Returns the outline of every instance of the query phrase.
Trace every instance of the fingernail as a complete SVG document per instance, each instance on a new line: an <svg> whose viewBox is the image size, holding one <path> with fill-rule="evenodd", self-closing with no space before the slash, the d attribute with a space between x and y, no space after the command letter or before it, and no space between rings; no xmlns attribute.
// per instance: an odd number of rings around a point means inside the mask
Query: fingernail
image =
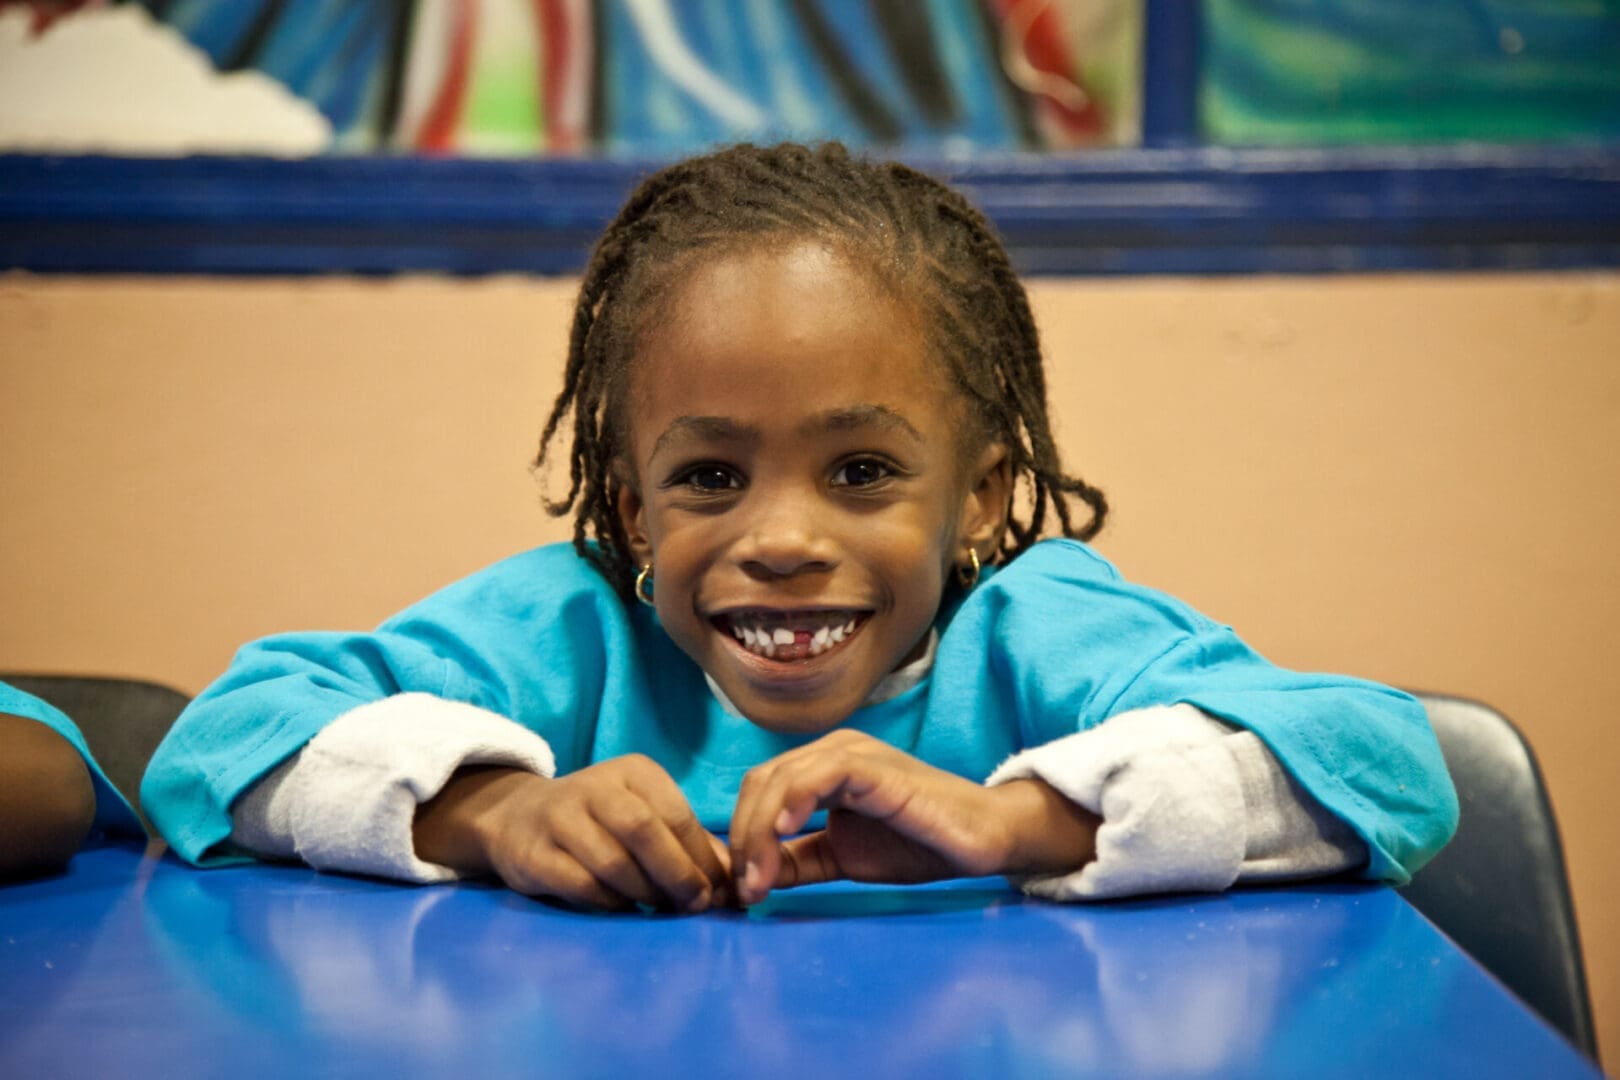
<svg viewBox="0 0 1620 1080"><path fill-rule="evenodd" d="M686 908L687 913L701 913L709 908L711 900L711 894L709 888L705 888L690 901Z"/></svg>
<svg viewBox="0 0 1620 1080"><path fill-rule="evenodd" d="M746 865L743 881L743 891L746 898L751 898L758 894L761 884L761 872L756 862L750 860Z"/></svg>
<svg viewBox="0 0 1620 1080"><path fill-rule="evenodd" d="M787 809L780 811L775 821L775 830L779 836L793 831L792 816Z"/></svg>

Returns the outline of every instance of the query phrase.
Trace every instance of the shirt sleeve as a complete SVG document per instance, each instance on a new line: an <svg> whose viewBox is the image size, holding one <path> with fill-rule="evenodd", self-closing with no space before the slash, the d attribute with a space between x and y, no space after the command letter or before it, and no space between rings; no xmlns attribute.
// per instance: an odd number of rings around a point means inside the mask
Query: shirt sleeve
<svg viewBox="0 0 1620 1080"><path fill-rule="evenodd" d="M1366 847L1354 833L1294 782L1257 737L1184 704L1125 712L1097 727L1015 755L996 770L986 783L994 785L1025 778L1040 779L1102 819L1095 841L1095 858L1071 874L1015 879L1026 892L1056 900L1101 899L1169 891L1221 891L1240 881L1278 880L1331 874L1355 868L1367 861Z"/></svg>
<svg viewBox="0 0 1620 1080"><path fill-rule="evenodd" d="M636 661L636 646L623 604L600 574L567 545L555 545L514 557L463 580L405 610L370 633L297 633L272 636L243 647L225 673L190 704L155 752L142 784L142 800L151 821L178 856L198 865L246 860L226 842L233 834L232 809L255 784L305 747L339 717L398 696L425 695L481 713L516 722L548 747L557 768L568 772L588 761L606 679ZM408 710L394 705L383 711L390 721L402 719ZM398 798L405 788L395 784L383 798Z"/></svg>
<svg viewBox="0 0 1620 1080"><path fill-rule="evenodd" d="M1269 662L1234 632L1166 594L1132 584L1085 545L1060 539L1037 544L973 590L942 637L940 671L952 695L970 695L981 715L1018 736L1012 749L1040 747L1078 733L1114 727L1116 719L1138 710L1187 705L1253 735L1301 791L1355 832L1368 850L1362 876L1401 885L1443 846L1457 828L1457 798L1421 702L1390 687L1344 675L1289 670Z"/></svg>
<svg viewBox="0 0 1620 1080"><path fill-rule="evenodd" d="M420 860L414 851L413 830L417 808L438 794L457 769L471 764L518 767L548 778L555 774L555 758L543 738L508 719L476 707L423 694L403 694L355 708L329 724L302 749L251 786L232 809L231 843L262 857L299 859L318 869L361 873L419 883L453 880L458 875L449 868Z"/></svg>

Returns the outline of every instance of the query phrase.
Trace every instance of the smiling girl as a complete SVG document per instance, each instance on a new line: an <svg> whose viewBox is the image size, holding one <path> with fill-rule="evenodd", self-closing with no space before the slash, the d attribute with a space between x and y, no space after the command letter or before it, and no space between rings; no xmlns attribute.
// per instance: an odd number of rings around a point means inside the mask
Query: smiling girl
<svg viewBox="0 0 1620 1080"><path fill-rule="evenodd" d="M491 873L520 892L609 909L643 904L684 911L761 900L772 889L841 878L893 882L1000 873L1049 898L1102 897L1345 872L1399 883L1437 851L1455 827L1456 801L1421 706L1403 694L1355 679L1283 671L1177 600L1130 584L1086 545L1107 513L1101 493L1062 471L1048 425L1040 346L1025 294L985 219L953 191L902 165L857 162L840 147L727 148L649 177L600 240L579 291L564 388L542 435L541 462L570 425L569 490L551 511L575 516L575 542L520 554L431 596L367 634L286 634L249 645L180 720L153 760L142 793L149 814L178 853L196 863L253 854L420 882Z"/></svg>

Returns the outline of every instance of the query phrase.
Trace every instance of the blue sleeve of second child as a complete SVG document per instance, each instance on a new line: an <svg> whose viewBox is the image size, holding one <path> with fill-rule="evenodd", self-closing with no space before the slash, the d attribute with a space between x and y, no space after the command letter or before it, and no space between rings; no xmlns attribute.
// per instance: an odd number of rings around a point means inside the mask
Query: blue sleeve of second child
<svg viewBox="0 0 1620 1080"><path fill-rule="evenodd" d="M193 863L236 860L214 848L230 836L230 805L256 781L300 749L325 726L351 709L395 694L420 692L479 706L522 723L548 740L562 772L578 766L589 750L603 684L634 652L621 602L600 575L567 545L555 545L515 556L444 589L385 622L373 633L295 633L272 636L243 647L223 676L192 701L157 750L142 785L142 802L154 825L178 854Z"/></svg>
<svg viewBox="0 0 1620 1080"><path fill-rule="evenodd" d="M1185 702L1259 736L1292 776L1318 801L1356 830L1369 847L1368 877L1402 884L1446 843L1456 828L1458 801L1422 705L1404 692L1348 676L1295 672L1272 664L1243 642L1230 628L1213 622L1170 596L1126 582L1109 563L1077 541L1047 541L1027 552L976 590L957 617L981 622L977 636L988 643L982 662L1004 699L987 707L1009 710L1024 746L1040 745L1134 709Z"/></svg>
<svg viewBox="0 0 1620 1080"><path fill-rule="evenodd" d="M84 760L92 781L96 805L94 822L87 845L108 834L143 837L144 830L127 800L110 782L90 751L81 731L64 713L45 702L4 683L0 683L0 713L22 717L40 722L53 730L73 746Z"/></svg>

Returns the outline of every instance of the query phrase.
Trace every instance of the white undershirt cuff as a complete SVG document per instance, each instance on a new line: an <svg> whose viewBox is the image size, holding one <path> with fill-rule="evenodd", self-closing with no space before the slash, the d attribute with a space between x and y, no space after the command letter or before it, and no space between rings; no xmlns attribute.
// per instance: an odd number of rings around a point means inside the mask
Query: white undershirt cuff
<svg viewBox="0 0 1620 1080"><path fill-rule="evenodd" d="M232 808L233 842L265 856L301 859L317 869L346 871L422 883L452 880L458 876L452 869L417 859L412 838L417 807L436 796L459 767L482 764L522 768L549 778L555 773L555 758L544 739L515 722L482 708L421 693L396 695L356 707L331 722L299 752L250 788Z"/></svg>
<svg viewBox="0 0 1620 1080"><path fill-rule="evenodd" d="M1095 899L1169 891L1220 891L1236 882L1245 851L1244 801L1240 777L1220 739L1223 728L1193 706L1183 704L1143 709L1121 714L1096 727L1017 754L999 767L986 782L995 785L1018 779L1039 779L1102 819L1095 838L1095 857L1071 874L1016 879L1029 894L1060 900Z"/></svg>

